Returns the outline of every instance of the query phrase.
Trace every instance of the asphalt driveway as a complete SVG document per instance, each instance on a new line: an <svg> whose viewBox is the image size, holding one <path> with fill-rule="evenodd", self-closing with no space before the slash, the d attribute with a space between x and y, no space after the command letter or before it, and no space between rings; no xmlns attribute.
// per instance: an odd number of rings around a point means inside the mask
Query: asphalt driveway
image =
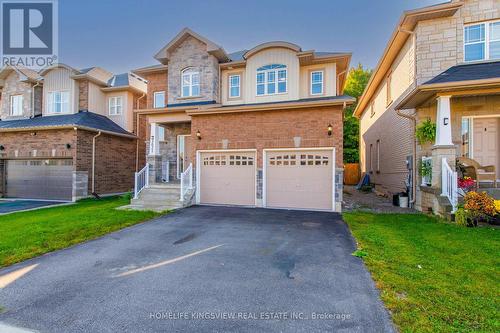
<svg viewBox="0 0 500 333"><path fill-rule="evenodd" d="M0 325L10 325L45 332L157 332L161 331L210 332L392 332L393 328L388 315L378 297L378 292L361 260L350 255L356 248L347 227L339 215L333 213L198 206L178 211L158 219L117 232L96 240L21 263L0 271L0 289L2 275L15 276L0 291Z"/></svg>
<svg viewBox="0 0 500 333"><path fill-rule="evenodd" d="M34 209L56 205L63 204L59 201L44 201L32 200L16 199L14 200L0 200L0 214L4 214L19 211Z"/></svg>

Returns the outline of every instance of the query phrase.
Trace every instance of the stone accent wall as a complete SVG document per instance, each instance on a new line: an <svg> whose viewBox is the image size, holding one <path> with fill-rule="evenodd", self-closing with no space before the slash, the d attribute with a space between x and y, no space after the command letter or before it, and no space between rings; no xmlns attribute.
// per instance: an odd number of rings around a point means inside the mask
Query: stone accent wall
<svg viewBox="0 0 500 333"><path fill-rule="evenodd" d="M1 93L0 106L0 120L13 119L25 118L29 118L32 112L31 105L32 85L29 83L19 81L19 76L16 71L12 71L5 80L4 86ZM14 117L10 115L10 97L14 95L23 95L23 115Z"/></svg>
<svg viewBox="0 0 500 333"><path fill-rule="evenodd" d="M163 71L165 72L153 73L147 74L142 76L148 81L147 91L147 95L145 99L146 103L145 107L149 109L154 107L154 92L165 91L165 104L167 104L167 71Z"/></svg>
<svg viewBox="0 0 500 333"><path fill-rule="evenodd" d="M464 24L496 19L500 18L500 2L497 0L467 0L462 8L452 17L423 21L419 22L416 28L417 44L416 52L417 62L417 83L421 84L451 67L459 63L462 63L464 58L463 51L463 34Z"/></svg>
<svg viewBox="0 0 500 333"><path fill-rule="evenodd" d="M79 102L78 107L79 105L79 110L88 110L89 106L89 82L86 80L82 80L78 82L79 88Z"/></svg>
<svg viewBox="0 0 500 333"><path fill-rule="evenodd" d="M74 201L88 197L89 192L88 189L89 175L87 171L74 171L73 174L73 182L72 197L73 201Z"/></svg>
<svg viewBox="0 0 500 333"><path fill-rule="evenodd" d="M168 82L168 104L172 104L205 101L219 101L219 66L217 58L207 52L207 45L192 37L188 37L184 42L179 45L177 49L172 52L169 59ZM196 98L182 98L181 89L181 71L188 67L194 67L200 71L200 97Z"/></svg>
<svg viewBox="0 0 500 333"><path fill-rule="evenodd" d="M34 115L37 116L38 116L42 114L43 94L43 90L42 86L36 86L34 89Z"/></svg>
<svg viewBox="0 0 500 333"><path fill-rule="evenodd" d="M96 155L95 160L96 164L95 171L95 192L99 194L105 194L126 192L132 190L134 186L134 175L136 163L136 140L112 135L104 134L96 138ZM98 133L82 130L77 130L76 163L76 172L88 172L88 189L90 195L92 190L92 138Z"/></svg>

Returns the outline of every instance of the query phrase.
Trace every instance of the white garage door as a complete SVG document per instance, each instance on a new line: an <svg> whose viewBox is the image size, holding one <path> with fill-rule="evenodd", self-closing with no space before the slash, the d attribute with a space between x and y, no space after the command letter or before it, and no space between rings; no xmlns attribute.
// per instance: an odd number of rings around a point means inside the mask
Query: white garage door
<svg viewBox="0 0 500 333"><path fill-rule="evenodd" d="M265 152L265 207L274 208L306 209L317 210L333 210L333 198L334 154L332 149L327 149L323 150L270 150Z"/></svg>
<svg viewBox="0 0 500 333"><path fill-rule="evenodd" d="M48 160L8 160L6 166L6 196L16 198L40 199L55 200L72 200L72 186L73 164L72 159L50 159Z"/></svg>
<svg viewBox="0 0 500 333"><path fill-rule="evenodd" d="M234 205L255 206L256 187L255 183L256 173L256 159L255 152L232 151L224 151L222 152L203 152L199 154L200 162L200 171L199 180L200 195L199 202L202 204L221 204Z"/></svg>

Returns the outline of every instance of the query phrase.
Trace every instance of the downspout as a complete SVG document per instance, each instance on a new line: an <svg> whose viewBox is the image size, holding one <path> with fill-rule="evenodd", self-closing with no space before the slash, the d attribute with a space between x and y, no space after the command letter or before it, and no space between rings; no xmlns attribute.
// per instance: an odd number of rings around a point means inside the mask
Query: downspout
<svg viewBox="0 0 500 333"><path fill-rule="evenodd" d="M92 142L92 192L90 192L94 195L96 195L95 190L95 148L96 138L100 136L101 135L101 131L99 131L98 134L93 137Z"/></svg>
<svg viewBox="0 0 500 333"><path fill-rule="evenodd" d="M34 118L35 116L35 112L34 108L35 104L35 89L37 86L41 86L40 81L36 81L38 82L32 87L31 110L31 118Z"/></svg>
<svg viewBox="0 0 500 333"><path fill-rule="evenodd" d="M412 198L409 203L413 205L416 201L417 177L417 163L416 159L417 143L416 134L415 136L417 122L416 115L416 109L413 114L409 115L401 112L401 110L395 110L398 116L405 118L410 120L412 124L413 135L412 150L412 160L413 164L412 169ZM416 35L414 31L405 30L400 27L398 30L403 33L406 33L411 35L413 39L413 56L414 60L413 64L414 70L414 77L413 84L416 88L417 78L416 80L417 72L417 67L416 44Z"/></svg>
<svg viewBox="0 0 500 333"><path fill-rule="evenodd" d="M136 135L138 138L136 141L136 172L138 172L139 168L139 142L140 138L139 133L139 113L137 113L136 116ZM140 107L140 100L146 96L146 93L143 93L142 96L139 97L136 102L136 109L139 109Z"/></svg>

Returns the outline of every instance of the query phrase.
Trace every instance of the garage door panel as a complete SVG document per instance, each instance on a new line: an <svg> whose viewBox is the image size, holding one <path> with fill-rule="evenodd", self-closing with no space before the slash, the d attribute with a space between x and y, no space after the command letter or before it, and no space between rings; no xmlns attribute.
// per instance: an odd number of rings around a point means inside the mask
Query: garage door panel
<svg viewBox="0 0 500 333"><path fill-rule="evenodd" d="M72 179L73 169L72 160L57 160L8 160L6 164L6 197L56 200L72 200Z"/></svg>
<svg viewBox="0 0 500 333"><path fill-rule="evenodd" d="M200 153L201 162L200 179L200 203L205 204L218 204L241 205L250 206L255 204L255 165L256 161L254 152L225 152L209 153Z"/></svg>
<svg viewBox="0 0 500 333"><path fill-rule="evenodd" d="M332 210L333 154L332 150L318 151L313 150L311 151L269 151L266 155L266 207L302 209Z"/></svg>

